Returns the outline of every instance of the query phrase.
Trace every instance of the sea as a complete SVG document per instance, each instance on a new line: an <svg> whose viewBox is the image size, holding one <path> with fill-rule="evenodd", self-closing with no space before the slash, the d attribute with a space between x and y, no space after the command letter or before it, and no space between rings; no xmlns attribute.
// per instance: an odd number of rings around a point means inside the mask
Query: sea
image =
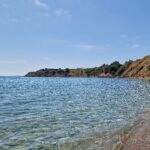
<svg viewBox="0 0 150 150"><path fill-rule="evenodd" d="M149 111L150 107L150 80L130 79L108 78L63 78L55 77L57 78L29 77L0 77L0 150L86 150L98 141L120 129L135 121L140 114Z"/></svg>

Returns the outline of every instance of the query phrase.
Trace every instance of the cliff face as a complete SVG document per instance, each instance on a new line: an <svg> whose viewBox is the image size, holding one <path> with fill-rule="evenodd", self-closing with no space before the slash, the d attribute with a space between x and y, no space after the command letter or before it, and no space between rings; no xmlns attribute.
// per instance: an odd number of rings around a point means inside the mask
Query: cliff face
<svg viewBox="0 0 150 150"><path fill-rule="evenodd" d="M147 56L143 58L144 59L137 60L131 63L128 67L123 73L121 76L122 77L133 77L146 78L150 78L150 56Z"/></svg>
<svg viewBox="0 0 150 150"><path fill-rule="evenodd" d="M39 70L35 72L30 72L25 76L30 77L131 77L146 78L150 78L150 56L147 56L142 59L141 59L134 61L128 61L123 64L121 64L117 61L113 62L112 64L108 65L105 64L99 67L91 68L87 68L67 69L47 69L49 68Z"/></svg>

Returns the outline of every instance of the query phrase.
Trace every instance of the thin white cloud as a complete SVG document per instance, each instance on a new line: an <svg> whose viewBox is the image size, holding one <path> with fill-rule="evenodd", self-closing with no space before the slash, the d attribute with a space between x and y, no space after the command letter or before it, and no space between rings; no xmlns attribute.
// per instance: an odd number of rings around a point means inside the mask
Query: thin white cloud
<svg viewBox="0 0 150 150"><path fill-rule="evenodd" d="M1 6L4 8L9 8L9 5L5 3L4 2Z"/></svg>
<svg viewBox="0 0 150 150"><path fill-rule="evenodd" d="M62 9L57 9L59 10L55 10L54 13L56 17L65 17L69 19L73 16L71 14L69 11Z"/></svg>
<svg viewBox="0 0 150 150"><path fill-rule="evenodd" d="M42 58L46 61L51 60L49 59L51 58L47 57Z"/></svg>
<svg viewBox="0 0 150 150"><path fill-rule="evenodd" d="M120 35L121 40L122 39L125 39L129 41L135 41L140 39L140 37L136 35L137 36L130 36L126 34L124 34Z"/></svg>
<svg viewBox="0 0 150 150"><path fill-rule="evenodd" d="M48 8L48 5L44 2L42 1L44 0L34 0L35 5L39 7Z"/></svg>
<svg viewBox="0 0 150 150"><path fill-rule="evenodd" d="M140 46L140 44L134 44L130 47L135 48L139 48Z"/></svg>
<svg viewBox="0 0 150 150"><path fill-rule="evenodd" d="M102 45L92 44L84 43L80 42L82 43L77 43L73 41L65 40L67 39L53 38L47 38L45 39L40 40L42 39L39 40L43 43L44 43L56 45L62 45L70 48L70 49L74 48L78 50L90 51L95 50L104 50L108 49L107 50L111 48L109 44ZM45 57L44 59L47 60L49 59Z"/></svg>

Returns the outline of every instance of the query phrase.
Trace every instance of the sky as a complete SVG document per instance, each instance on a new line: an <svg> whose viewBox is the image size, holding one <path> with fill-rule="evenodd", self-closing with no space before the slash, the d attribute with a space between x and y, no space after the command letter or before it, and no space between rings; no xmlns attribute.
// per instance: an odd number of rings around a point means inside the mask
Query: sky
<svg viewBox="0 0 150 150"><path fill-rule="evenodd" d="M99 66L105 63L111 63L116 60L120 61L122 63L127 60L132 59L138 59L150 54L150 0L0 0L0 76L9 75L24 75L30 71L35 71L44 68L68 68L91 67Z"/></svg>

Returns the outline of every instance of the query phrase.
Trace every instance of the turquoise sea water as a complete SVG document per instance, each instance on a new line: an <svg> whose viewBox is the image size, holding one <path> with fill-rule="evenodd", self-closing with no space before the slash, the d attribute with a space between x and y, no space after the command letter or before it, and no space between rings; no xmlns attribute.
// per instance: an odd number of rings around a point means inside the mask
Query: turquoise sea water
<svg viewBox="0 0 150 150"><path fill-rule="evenodd" d="M15 77L0 77L0 149L17 149L21 150L38 149L45 149L57 147L62 148L60 147L66 143L73 143L77 141L83 141L86 139L97 136L101 136L104 134L108 134L123 127L124 126L135 119L137 115L149 109L150 107L150 81L146 80L124 79L91 78L37 78Z"/></svg>

